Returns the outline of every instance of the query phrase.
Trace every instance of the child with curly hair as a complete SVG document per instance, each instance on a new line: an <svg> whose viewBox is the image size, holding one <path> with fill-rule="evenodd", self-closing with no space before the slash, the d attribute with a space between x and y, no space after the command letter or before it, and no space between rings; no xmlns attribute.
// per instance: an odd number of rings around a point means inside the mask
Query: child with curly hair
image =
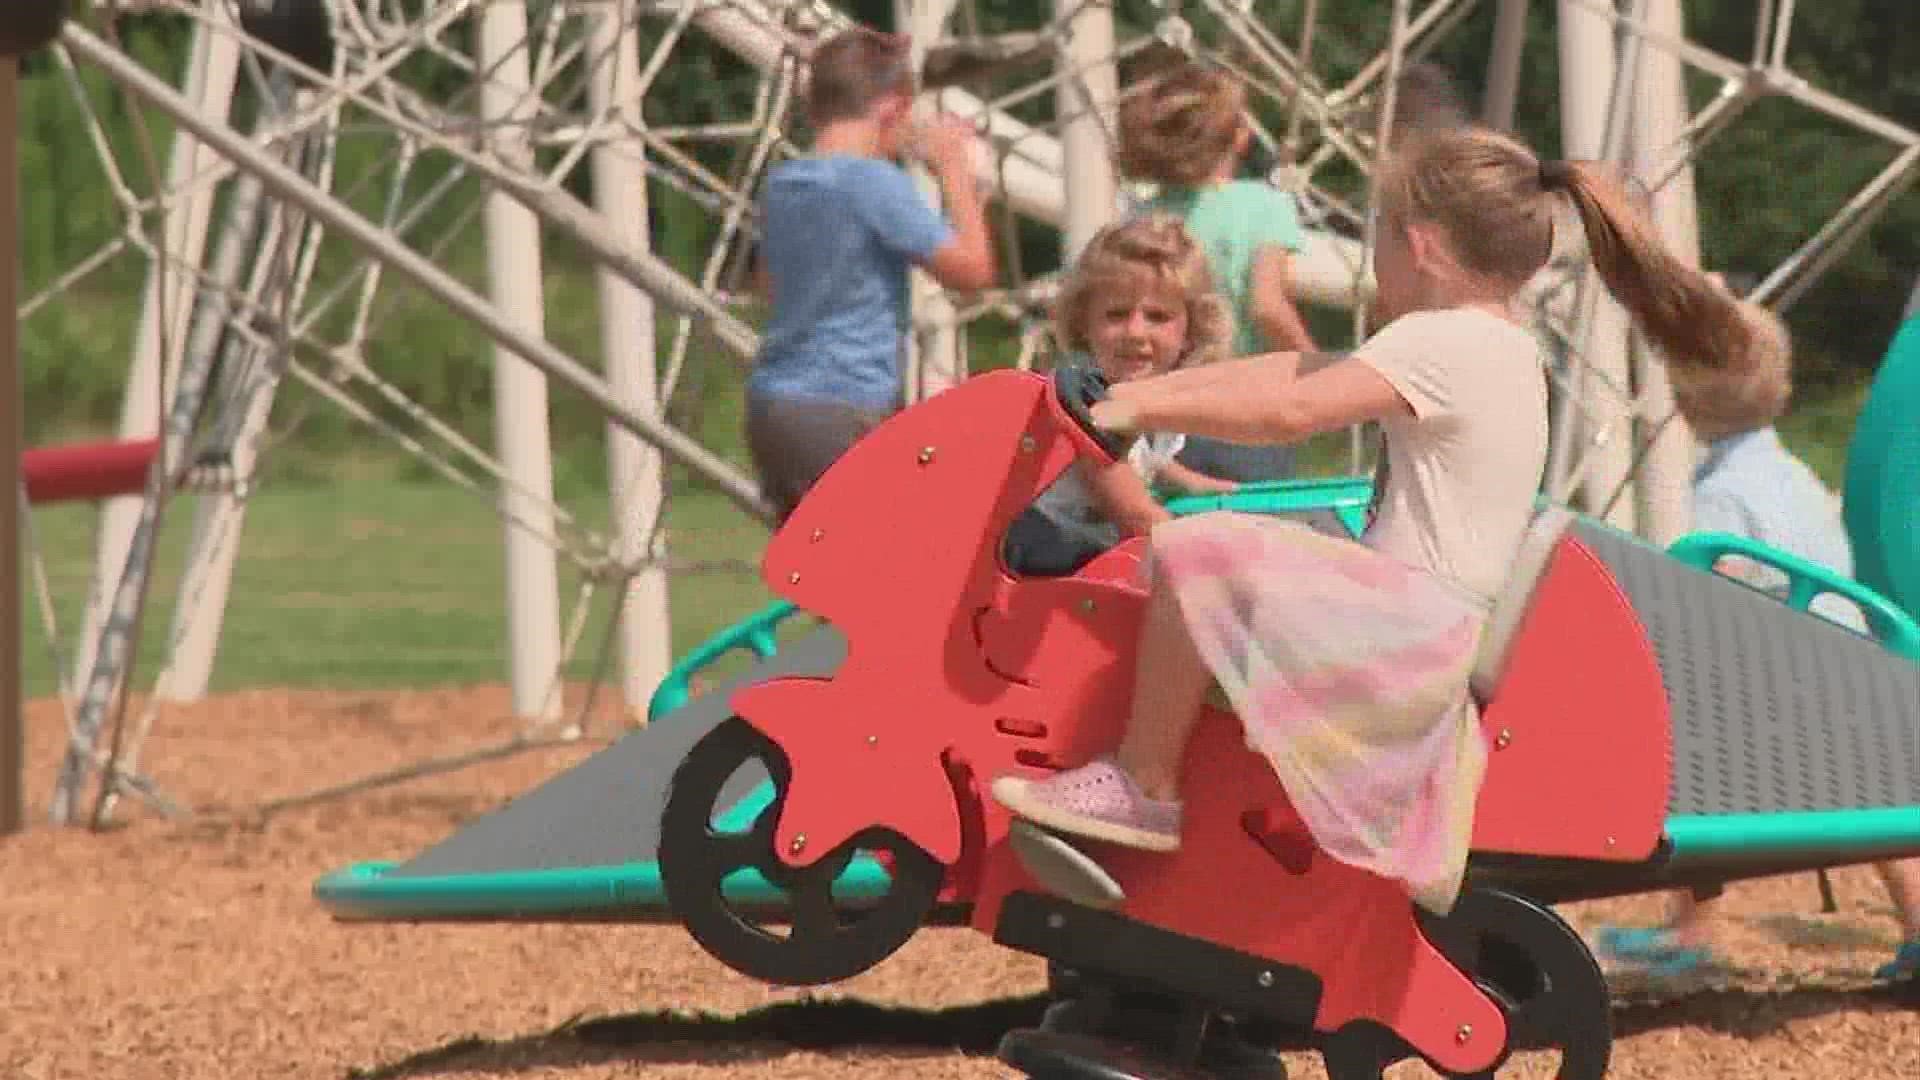
<svg viewBox="0 0 1920 1080"><path fill-rule="evenodd" d="M1213 291L1205 253L1178 219L1166 214L1149 214L1108 226L1088 241L1054 306L1054 335L1063 351L1085 355L1116 385L1220 358L1232 328L1225 300ZM1186 440L1179 434L1153 433L1134 440L1125 459L1102 468L1079 460L1014 525L1008 538L1008 562L1022 573L1066 573L1081 557L1111 547L1127 536L1144 535L1171 516L1150 491L1155 483L1185 493L1216 492L1232 486L1201 474L1176 460Z"/></svg>

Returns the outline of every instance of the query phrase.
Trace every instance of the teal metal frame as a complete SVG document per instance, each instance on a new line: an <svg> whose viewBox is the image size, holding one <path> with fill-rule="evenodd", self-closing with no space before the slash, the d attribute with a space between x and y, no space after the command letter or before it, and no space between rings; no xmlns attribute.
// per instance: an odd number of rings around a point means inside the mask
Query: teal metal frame
<svg viewBox="0 0 1920 1080"><path fill-rule="evenodd" d="M1686 815L1670 818L1665 828L1676 860L1711 859L1788 850L1803 851L1896 852L1920 848L1920 806L1834 811L1723 815ZM1808 611L1813 600L1825 593L1838 596L1859 605L1875 638L1886 650L1920 664L1920 624L1885 597L1830 568L1732 533L1704 532L1685 535L1667 548L1671 556L1704 572L1715 573L1722 558L1739 557L1776 569L1788 577L1787 596L1775 598L1796 610ZM1748 584L1723 573L1735 583Z"/></svg>
<svg viewBox="0 0 1920 1080"><path fill-rule="evenodd" d="M780 624L800 610L791 602L781 598L714 635L673 666L649 700L646 716L650 722L685 705L691 698L691 684L694 677L732 652L745 649L764 661L777 653L777 631Z"/></svg>
<svg viewBox="0 0 1920 1080"><path fill-rule="evenodd" d="M1727 533L1705 532L1686 535L1669 546L1668 553L1682 562L1708 572L1717 572L1717 564L1726 557L1740 557L1775 569L1788 576L1788 594L1782 601L1796 610L1808 611L1813 600L1826 593L1854 602L1864 612L1875 637L1886 649L1920 664L1920 625L1883 595L1833 570L1745 537Z"/></svg>

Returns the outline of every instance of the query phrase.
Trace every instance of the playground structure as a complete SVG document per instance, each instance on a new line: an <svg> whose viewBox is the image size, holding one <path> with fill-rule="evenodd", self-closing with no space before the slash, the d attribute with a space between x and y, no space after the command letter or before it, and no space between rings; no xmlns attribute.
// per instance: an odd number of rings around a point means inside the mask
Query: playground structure
<svg viewBox="0 0 1920 1080"><path fill-rule="evenodd" d="M620 686L637 713L669 670L664 631L668 553L660 528L660 454L680 462L754 514L764 512L751 482L659 417L696 365L750 357L755 335L733 305L729 278L754 232L749 195L766 166L793 150L786 133L808 40L846 23L829 5L766 1L552 5L533 21L519 3L433 2L399 15L391 5L282 0L269 4L153 0L138 12L192 20L193 60L177 89L130 58L97 23L68 25L52 55L65 80L85 67L178 124L164 188L142 196L103 158L128 215L128 232L21 304L28 319L108 260L142 254L151 262L116 453L158 445L143 481L105 496L96 575L64 694L72 706L75 746L60 778L55 820L78 819L81 784L99 772L96 822L128 791L168 805L137 765L146 714L107 750L100 743L122 695L163 511L187 473L198 480L196 533L156 700L190 700L203 692L266 421L285 376L389 435L450 479L496 499L506 526L515 706L536 732L553 729L563 634L551 567L556 550L586 569L592 586L621 596ZM930 102L979 119L995 150L980 166L1005 215L1058 225L1066 252L1111 216L1115 200L1105 135L1119 64L1164 47L1235 65L1253 86L1258 134L1279 182L1300 193L1312 233L1299 278L1307 302L1345 307L1366 293L1364 189L1339 174L1366 171L1382 132L1365 124L1405 60L1423 55L1477 5L1465 2L1399 3L1376 39L1345 43L1372 56L1349 71L1316 68L1312 8L1282 13L1211 1L1138 5L1126 36L1104 6L1061 3L1036 29L993 39L945 34L974 24L963 4L910 3L909 26L925 44ZM1788 306L1914 176L1920 145L1913 132L1805 86L1785 67L1792 8L1762 10L1749 62L1721 58L1684 40L1675 3L1565 0L1559 34L1578 62L1562 69L1568 153L1615 158L1647 178L1663 223L1687 246L1690 158L1759 96L1784 95L1831 114L1897 148L1885 169L1761 284L1759 296ZM1536 283L1541 333L1564 354L1553 486L1664 542L1683 533L1684 434L1671 421L1655 366L1631 367L1615 310L1567 259ZM368 350L377 295L392 274L411 280L496 341L497 444L490 454L416 408L411 431L382 418L384 406L408 407ZM597 536L552 506L542 416L548 376L595 400L608 414L616 534ZM934 292L919 295L915 388L922 397L964 374L969 328L997 321L1020 329L1026 363L1039 353L1049 276L1015 270L1013 284L958 306ZM599 267L606 377L597 377L541 337L536 224L567 233ZM655 126L635 108L699 43L707 60L759 71L760 89L747 114L697 128ZM454 228L484 214L491 271L483 298L433 265L448 236L419 233L456 184L407 182L427 157L488 188ZM695 277L647 251L647 178L685 192L715 215L720 238ZM1510 111L1524 5L1501 0L1488 118ZM345 138L386 139L385 171L342 186L332 166ZM472 94L446 104L428 102L406 81L433 63L473 79ZM1723 95L1691 119L1676 104L1683 63L1723 79ZM559 182L584 159L595 172L595 207L577 202ZM259 97L252 139L229 126L236 86ZM1054 119L1028 122L1034 100L1052 95ZM451 42L465 22L478 28L470 54ZM665 343L660 370L645 343L657 328ZM102 132L96 107L80 98L80 120ZM322 247L353 256L328 266Z"/></svg>
<svg viewBox="0 0 1920 1080"><path fill-rule="evenodd" d="M1305 936L1302 923L1269 927L1258 962L1209 950L1225 932L1190 924L1195 903L1182 903L1178 881L1140 888L1144 865L1113 866L1129 897L1119 913L1099 913L1024 890L1025 874L1007 843L989 855L966 856L966 844L989 836L994 823L960 807L961 823L980 822L979 836L960 831L965 874L943 873L933 885L930 908L916 903L929 892L927 864L902 845L880 860L845 849L808 862L799 857L826 849L834 831L791 822L808 809L787 796L793 776L808 776L802 783L826 788L825 769L847 769L836 748L815 744L803 773L793 769L794 751L775 748L731 719L732 689L687 700L685 675L713 651L740 646L771 660L734 685L778 688L780 676L800 675L808 685L843 676L876 689L872 674L846 668L846 642L828 630L775 650L773 629L801 608L789 601L775 607L683 661L651 695L654 725L444 842L407 865L354 867L321 883L317 890L328 906L348 917L411 918L685 918L726 959L765 977L800 983L838 976L851 965L875 961L924 917L971 923L1012 945L1071 962L1096 987L1144 983L1189 999L1200 1026L1221 1006L1318 1033L1339 1016L1327 987L1345 987L1347 1016L1381 1015L1354 1003L1352 971L1313 955L1308 965L1269 962ZM1472 898L1452 922L1441 925L1402 922L1389 910L1381 918L1421 960L1417 970L1450 989L1420 998L1401 1013L1384 1018L1433 1060L1466 1068L1501 1057L1509 1042L1552 1039L1573 1061L1566 1076L1592 1075L1605 1064L1605 1032L1594 1020L1595 993L1583 947L1541 906L1548 902L1845 863L1917 850L1912 831L1917 794L1900 789L1898 742L1885 754L1887 712L1876 703L1915 694L1910 664L1903 667L1858 639L1700 573L1725 553L1771 558L1795 576L1794 608L1820 587L1848 592L1877 612L1875 626L1888 649L1911 648L1914 629L1897 611L1854 588L1755 547L1698 538L1683 540L1670 557L1592 521L1582 520L1565 533L1532 600L1536 611L1561 613L1596 594L1608 594L1605 644L1641 677L1595 687L1583 704L1598 714L1605 701L1638 694L1632 705L1652 704L1651 681L1674 699L1630 718L1655 733L1663 713L1672 729L1675 758L1665 816L1652 810L1654 782L1642 771L1632 799L1613 798L1619 827L1603 837L1604 823L1581 822L1608 850L1573 864L1539 859L1540 850L1518 839L1512 810L1503 819L1498 805L1538 805L1538 792L1523 789L1523 768L1509 768L1489 796L1497 806L1484 814L1492 857L1480 859ZM1001 502L1014 503L1064 461L1062 446L1075 432L1058 414L1026 404L1011 406L1013 378L995 374L905 417L844 474L838 495L829 489L810 503L813 525L788 529L770 550L769 584L822 614L858 595L859 588L838 589L809 562L803 576L810 594L791 592L794 561L816 543L813 529L838 531L847 488L893 482L904 492L933 465L1003 485ZM1805 666L1786 669L1831 693L1768 686L1769 700L1787 711L1780 726L1820 727L1837 740L1859 740L1827 774L1784 777L1763 746L1751 748L1753 766L1785 790L1796 781L1819 792L1804 806L1783 806L1784 797L1717 776L1706 761L1727 746L1716 739L1729 723L1715 679L1731 678L1684 648L1702 637L1686 606L1665 604L1671 594L1714 599L1702 607L1731 612L1741 644ZM24 490L29 498L60 496L90 498L144 486L142 528L155 527L164 500L187 483L204 486L209 499L245 497L247 468L236 467L247 441L173 429L160 444L131 438L101 448L51 448L28 457ZM1124 637L1126 590L1109 577L1121 569L1126 552L1104 566L1088 566L1069 579L1023 582L1010 598L999 648L982 651L999 669L1011 656L1026 679L1057 663L1089 687L1114 675L1077 661L1075 649L1112 649ZM186 126L249 174L265 177L255 207L290 215L273 227L311 242L327 228L371 245L374 234L297 183L296 167L273 168L203 118L204 131ZM1179 508L1188 512L1222 506L1310 515L1325 526L1354 531L1368 492L1365 481L1342 479L1262 489L1226 500L1194 500ZM271 378L276 365L300 364L279 324L243 321L232 308L257 314L267 306L238 288L209 289L211 311L190 323L237 335L257 352L251 383ZM1262 871L1275 876L1305 862L1307 877L1330 871L1287 833L1284 806L1266 805L1256 838L1242 815L1220 814L1207 826L1208 845L1257 844L1277 864ZM742 930L722 918L787 916L802 895L810 905L822 899L878 903L874 911L846 927L836 924L824 942L810 935L821 923L796 921L797 935L736 951ZM965 410L967 440L939 437L940 447L984 442L974 450L1008 460L1012 428L975 421L1001 412L1033 423L1034 454L1046 462L993 471L994 461L974 469L944 451L929 461L919 451L934 443L925 424L947 423ZM1521 674L1503 682L1488 716L1491 734L1499 717L1513 716L1510 759L1539 752L1525 725L1529 692L1538 702L1547 692ZM1404 1048L1352 1031L1329 1042L1337 1077L1377 1075L1385 1054ZM1068 721L1041 735L1020 731L977 732L977 741L1059 753L1097 738ZM1056 1063L1070 1052L1085 1061L1102 1048L1049 1032L1010 1041L1007 1055L1026 1062L1041 1054ZM1553 993L1523 1002L1528 965L1491 967L1468 958L1477 945L1483 957L1517 946L1534 967L1557 975ZM1554 662L1544 641L1554 623L1535 615L1536 625L1521 633L1508 667L1515 672ZM1136 943L1143 955L1175 958L1148 971L1102 969L1118 943ZM1813 247L1820 255L1768 280L1774 296L1790 298L1833 248ZM686 762L683 807L658 829L654 820L668 810L666 779L704 738L705 748ZM499 335L565 373L565 357L508 322ZM954 790L943 760L940 785L915 789L893 813L917 822L931 793ZM1578 304L1557 309L1545 302L1545 333L1578 339ZM313 250L291 242L261 260L260 281L272 283L273 266L301 265L300 252ZM510 172L500 184L565 219L572 209L537 186L512 187ZM1351 251L1365 245L1331 227L1316 236L1317 251ZM228 418L265 414L257 396L228 396L221 411ZM490 309L484 301L449 287L447 302L482 322ZM1234 749L1221 733L1224 718L1214 717L1201 752L1228 757ZM846 735L846 731L789 717L800 741ZM432 264L381 248L401 271L432 281ZM616 414L627 429L643 428L671 446L681 444L640 422L652 414L629 408ZM206 284L225 263L216 252L211 271L190 260L168 264ZM129 762L96 761L115 783L140 783ZM1060 709L1070 693L1057 688L1023 696L1043 709ZM680 859L683 871L665 870L655 858L662 845L693 853ZM1869 702L1836 720L1818 708L1831 699ZM671 874L682 873L680 912L668 911L664 900ZM286 159L306 174L324 176L325 170L305 150ZM68 33L69 55L90 57L87 30ZM163 102L162 87L123 71L128 85ZM732 767L762 755L773 783ZM1076 589L1094 594L1097 611L1079 615ZM337 62L340 54L300 48L302 60ZM983 519L978 556L1003 520ZM625 281L650 264L628 258L618 264ZM1911 177L1911 161L1906 165L1874 199ZM867 734L851 742L853 756L874 751ZM1594 720L1613 735L1622 729L1611 712ZM102 71L125 59L107 48L99 54ZM1596 487L1595 508L1615 502L1611 489ZM846 817L845 808L826 807L815 797L813 812ZM137 602L141 594L122 579L121 594ZM1590 633L1590 609L1582 608L1579 626ZM1473 1032L1448 1023L1469 1015ZM1322 223L1337 226L1344 220L1330 210ZM118 788L157 797L153 787ZM484 157L476 168L508 168ZM287 298L262 284L259 295ZM941 507L957 519L966 506ZM1401 18L1411 26L1410 5L1401 6ZM902 753L887 733L887 753ZM1600 586L1610 578L1617 587L1611 595ZM634 568L623 564L608 573L618 576ZM719 823L709 822L713 809L724 810ZM300 305L281 299L282 314ZM733 842L716 845L710 830ZM1626 760L1628 773L1646 763ZM1154 931L1182 931L1179 940ZM509 529L525 523L508 514ZM1001 405L982 408L989 394ZM1099 628L1090 643L1083 629ZM184 370L176 386L190 386ZM1880 767L1862 763L1877 754ZM1359 896L1367 887L1347 882ZM1299 976L1309 970L1320 985ZM133 466L149 455L143 472ZM171 398L177 408L186 390Z"/></svg>

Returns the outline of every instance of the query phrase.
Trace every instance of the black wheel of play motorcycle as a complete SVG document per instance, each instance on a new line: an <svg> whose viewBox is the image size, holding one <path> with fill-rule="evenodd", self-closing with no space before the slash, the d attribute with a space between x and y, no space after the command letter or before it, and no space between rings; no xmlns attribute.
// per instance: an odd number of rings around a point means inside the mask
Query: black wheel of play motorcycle
<svg viewBox="0 0 1920 1080"><path fill-rule="evenodd" d="M1487 1070L1471 1074L1445 1074L1463 1080L1491 1080L1513 1050L1559 1050L1558 1080L1603 1080L1612 1050L1611 1003L1604 975L1580 936L1550 909L1513 894L1491 889L1470 889L1447 917L1422 920L1431 941L1501 1006L1508 1026L1508 1050ZM1415 1054L1396 1035L1376 1025L1363 1023L1346 1027L1325 1039L1321 1050L1330 1080L1380 1080L1388 1067Z"/></svg>
<svg viewBox="0 0 1920 1080"><path fill-rule="evenodd" d="M695 745L675 772L661 822L659 859L662 881L671 910L706 951L739 972L777 985L817 985L851 978L884 960L911 938L930 914L944 879L944 866L891 829L867 829L806 868L794 870L774 856L773 835L792 772L780 747L738 716L724 721ZM711 827L723 788L743 765L760 761L774 784L775 796L745 832L720 833ZM738 908L723 894L722 881L742 869L752 869L789 895L785 913L790 929L783 937L742 916L781 913ZM872 903L854 907L837 902L831 887L859 852L870 854L885 851L891 858L887 895Z"/></svg>

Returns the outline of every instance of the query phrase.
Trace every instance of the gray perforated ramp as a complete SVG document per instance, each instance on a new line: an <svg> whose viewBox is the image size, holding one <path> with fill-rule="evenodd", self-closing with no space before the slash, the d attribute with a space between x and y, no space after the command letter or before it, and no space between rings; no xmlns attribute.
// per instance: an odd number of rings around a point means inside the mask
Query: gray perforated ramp
<svg viewBox="0 0 1920 1080"><path fill-rule="evenodd" d="M1671 702L1674 749L1674 774L1670 816L1842 810L1920 806L1920 668L1871 641L1814 615L1796 611L1749 587L1682 563L1656 548L1590 521L1577 523L1575 533L1608 566L1647 628Z"/></svg>
<svg viewBox="0 0 1920 1080"><path fill-rule="evenodd" d="M500 809L474 821L410 861L386 872L388 877L476 874L501 871L595 867L654 861L656 857L659 823L670 778L692 745L730 715L726 700L735 686L788 674L831 674L845 659L845 640L831 627L822 627L780 648L776 655L535 788ZM740 770L721 797L729 805L766 777L758 767Z"/></svg>

